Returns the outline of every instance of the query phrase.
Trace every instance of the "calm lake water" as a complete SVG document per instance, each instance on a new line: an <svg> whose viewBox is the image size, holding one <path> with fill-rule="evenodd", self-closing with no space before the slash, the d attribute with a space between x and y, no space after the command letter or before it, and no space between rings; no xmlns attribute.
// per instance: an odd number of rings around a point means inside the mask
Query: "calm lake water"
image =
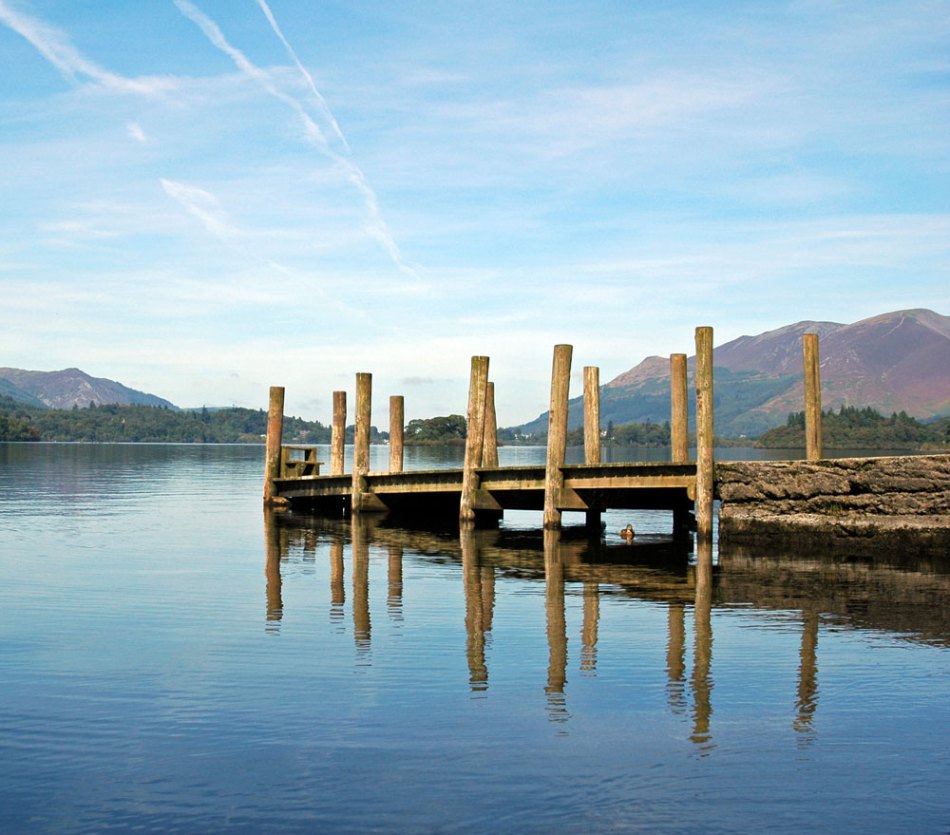
<svg viewBox="0 0 950 835"><path fill-rule="evenodd" d="M949 832L950 821L950 562L915 563L896 553L874 562L747 552L717 554L713 576L698 569L691 545L673 542L664 512L609 513L603 542L589 542L578 527L546 542L536 513L509 513L500 531L417 533L375 519L362 523L261 512L263 449L258 446L0 445L0 831L7 832L473 832ZM407 467L457 465L461 452L412 449ZM543 460L543 450L503 448L502 464ZM632 520L640 535L628 546L614 532ZM381 470L389 450L373 450Z"/></svg>

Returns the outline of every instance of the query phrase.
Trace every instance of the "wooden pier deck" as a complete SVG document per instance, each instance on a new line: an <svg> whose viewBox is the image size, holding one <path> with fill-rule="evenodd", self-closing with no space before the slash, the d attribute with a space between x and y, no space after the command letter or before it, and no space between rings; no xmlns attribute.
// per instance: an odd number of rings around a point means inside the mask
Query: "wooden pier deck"
<svg viewBox="0 0 950 835"><path fill-rule="evenodd" d="M563 485L554 504L558 511L598 512L611 508L636 509L668 509L684 515L693 509L696 485L696 464L646 463L610 463L595 465L566 465L559 468L563 478ZM464 469L446 469L372 473L364 475L358 503L362 511L383 511L417 515L430 513L442 516L447 509L459 510L465 478ZM500 515L505 510L544 510L546 466L540 465L476 468L477 487L473 507L477 517ZM351 509L353 483L351 474L291 476L274 480L274 496L334 514L344 514Z"/></svg>

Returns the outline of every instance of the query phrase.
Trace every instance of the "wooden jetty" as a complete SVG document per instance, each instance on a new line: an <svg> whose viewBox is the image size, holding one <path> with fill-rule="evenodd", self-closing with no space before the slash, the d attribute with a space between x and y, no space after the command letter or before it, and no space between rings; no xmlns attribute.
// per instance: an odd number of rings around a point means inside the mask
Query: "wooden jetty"
<svg viewBox="0 0 950 835"><path fill-rule="evenodd" d="M460 524L496 525L506 509L542 510L544 529L559 530L563 511L584 511L588 527L599 529L602 510L612 509L671 509L674 531L696 530L699 541L711 540L714 490L713 328L704 326L695 330L696 461L688 461L686 354L673 354L670 358L672 460L668 463L601 463L598 368L584 368L584 464L565 464L572 345L554 347L546 458L545 465L498 467L494 390L489 378L489 357L475 356L471 362L464 466L454 470L403 471L403 397L395 396L390 399L390 471L369 472L372 378L369 373L357 373L353 472L345 474L343 458L346 405L346 392L334 392L330 474L321 474L315 447L282 445L284 388L270 388L264 499L266 505L301 504L327 514L390 512L441 523L457 518ZM816 343L806 342L806 383L810 407L806 411L810 442L808 456L820 457L820 425L816 434L812 423L820 418Z"/></svg>
<svg viewBox="0 0 950 835"><path fill-rule="evenodd" d="M601 512L609 508L656 508L673 510L675 529L689 530L694 512L700 537L711 537L713 492L712 327L696 328L697 461L687 461L686 362L682 353L671 356L671 422L674 451L671 463L600 463L599 370L591 366L584 369L585 464L565 465L572 345L558 345L554 348L546 460L544 465L498 467L494 389L488 378L489 357L472 357L464 464L460 470L403 471L403 397L391 397L390 471L369 473L369 448L372 377L366 373L357 373L353 472L344 473L342 450L346 418L345 392L334 392L330 474L321 474L315 447L282 445L284 389L271 387L268 425L264 500L267 505L298 503L329 514L389 512L443 521L456 515L461 524L496 524L506 509L541 510L545 529L559 529L563 511L584 511L588 524L599 528Z"/></svg>

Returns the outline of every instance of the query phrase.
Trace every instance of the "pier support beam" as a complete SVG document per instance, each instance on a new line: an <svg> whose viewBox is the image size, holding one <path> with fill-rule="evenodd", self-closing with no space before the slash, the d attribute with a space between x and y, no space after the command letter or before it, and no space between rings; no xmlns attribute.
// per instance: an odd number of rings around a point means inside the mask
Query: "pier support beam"
<svg viewBox="0 0 950 835"><path fill-rule="evenodd" d="M714 440L713 387L713 328L706 326L696 328L695 334L696 352L695 384L696 388L696 434L697 440L696 463L696 495L695 499L697 530L697 540L702 541L712 541L714 472L713 446Z"/></svg>
<svg viewBox="0 0 950 835"><path fill-rule="evenodd" d="M555 530L560 528L562 515L560 506L564 485L564 477L562 468L565 462L567 433L569 389L572 354L572 345L555 345L553 361L545 478L543 522L544 529Z"/></svg>
<svg viewBox="0 0 950 835"><path fill-rule="evenodd" d="M487 397L489 358L485 356L472 356L471 363L469 395L467 415L466 440L459 518L461 524L472 524L475 520L475 511L476 495L479 485L477 470L482 464L485 418L485 406Z"/></svg>
<svg viewBox="0 0 950 835"><path fill-rule="evenodd" d="M400 395L391 395L390 400L390 472L402 472L404 464L404 397Z"/></svg>
<svg viewBox="0 0 950 835"><path fill-rule="evenodd" d="M284 402L285 392L284 387L272 386L269 393L269 407L266 439L264 501L265 505L271 505L283 502L276 494L275 481L281 477L281 456Z"/></svg>
<svg viewBox="0 0 950 835"><path fill-rule="evenodd" d="M362 497L366 490L366 475L369 470L372 377L370 373L361 372L356 374L356 403L354 449L354 457L352 475L351 508L357 514L363 510Z"/></svg>
<svg viewBox="0 0 950 835"><path fill-rule="evenodd" d="M485 419L484 418L482 467L499 467L497 443L497 421L494 396L495 388L493 382L488 382L486 388Z"/></svg>
<svg viewBox="0 0 950 835"><path fill-rule="evenodd" d="M818 335L813 333L802 334L804 370L805 429L806 447L806 459L810 461L822 459L822 413Z"/></svg>
<svg viewBox="0 0 950 835"><path fill-rule="evenodd" d="M331 435L331 462L330 475L342 475L344 470L345 429L347 406L346 391L333 391L333 417Z"/></svg>

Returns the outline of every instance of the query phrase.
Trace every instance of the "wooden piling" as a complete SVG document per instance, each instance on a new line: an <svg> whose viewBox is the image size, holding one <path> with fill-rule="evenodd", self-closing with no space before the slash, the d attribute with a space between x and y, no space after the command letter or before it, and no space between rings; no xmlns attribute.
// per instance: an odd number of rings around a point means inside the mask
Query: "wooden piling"
<svg viewBox="0 0 950 835"><path fill-rule="evenodd" d="M564 487L564 477L562 469L565 462L567 433L569 389L572 353L572 345L555 345L553 359L545 476L543 523L544 529L559 529L561 524L561 511L559 507Z"/></svg>
<svg viewBox="0 0 950 835"><path fill-rule="evenodd" d="M600 433L599 372L599 368L594 366L585 366L584 371L584 433L585 463L589 465L597 465L601 463Z"/></svg>
<svg viewBox="0 0 950 835"><path fill-rule="evenodd" d="M479 487L477 469L481 466L483 453L485 407L487 396L489 358L485 356L473 356L471 360L470 383L467 415L466 440L459 517L461 524L474 523L476 494Z"/></svg>
<svg viewBox="0 0 950 835"><path fill-rule="evenodd" d="M353 512L360 512L363 508L362 496L366 489L366 475L369 470L372 377L370 373L361 372L356 374L356 403L353 469L352 473L351 508Z"/></svg>
<svg viewBox="0 0 950 835"><path fill-rule="evenodd" d="M697 441L696 464L696 495L695 500L697 532L697 539L701 541L712 541L714 473L713 447L714 443L713 386L713 328L706 326L695 328L696 355L695 383L696 389L696 433Z"/></svg>
<svg viewBox="0 0 950 835"><path fill-rule="evenodd" d="M687 463L689 458L688 439L687 374L687 354L670 354L671 427L671 463Z"/></svg>
<svg viewBox="0 0 950 835"><path fill-rule="evenodd" d="M804 371L805 432L806 444L806 459L810 461L822 459L822 413L818 335L813 333L802 334Z"/></svg>
<svg viewBox="0 0 950 835"><path fill-rule="evenodd" d="M265 468L264 503L268 505L279 503L280 500L276 493L275 482L281 476L281 455L284 401L285 391L284 387L272 386L269 393L269 406L266 441Z"/></svg>
<svg viewBox="0 0 950 835"><path fill-rule="evenodd" d="M404 397L400 395L391 395L390 400L390 472L402 472L404 464Z"/></svg>
<svg viewBox="0 0 950 835"><path fill-rule="evenodd" d="M497 421L494 396L494 383L489 381L486 388L485 416L482 461L482 467L499 467L497 441Z"/></svg>
<svg viewBox="0 0 950 835"><path fill-rule="evenodd" d="M343 475L344 469L345 429L347 408L345 391L333 391L333 416L331 436L331 475Z"/></svg>
<svg viewBox="0 0 950 835"><path fill-rule="evenodd" d="M584 371L584 435L585 463L589 465L599 465L601 461L599 384L599 368L594 366L585 366ZM601 511L597 509L587 509L585 516L585 523L589 533L599 536L601 525Z"/></svg>

